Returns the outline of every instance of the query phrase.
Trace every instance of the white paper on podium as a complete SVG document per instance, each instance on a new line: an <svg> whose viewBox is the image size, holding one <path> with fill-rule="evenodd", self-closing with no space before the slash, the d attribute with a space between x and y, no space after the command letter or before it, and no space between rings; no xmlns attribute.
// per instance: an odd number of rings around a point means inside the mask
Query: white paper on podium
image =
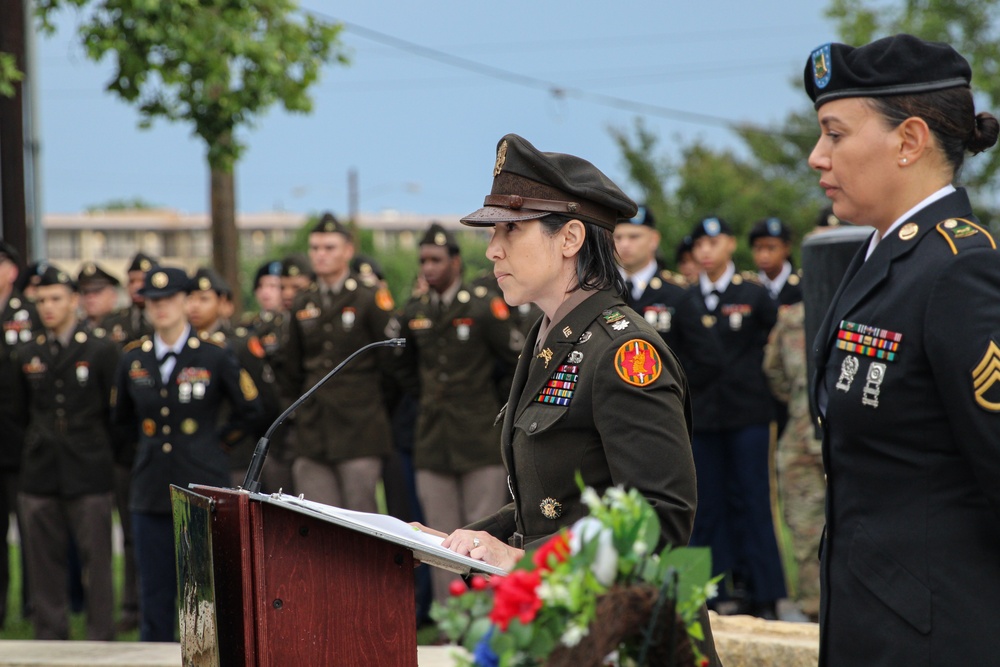
<svg viewBox="0 0 1000 667"><path fill-rule="evenodd" d="M285 494L251 494L256 499L270 504L279 505L299 513L321 517L323 520L409 548L419 561L460 574L467 574L476 572L490 574L506 574L505 570L459 554L441 546L443 538L423 532L392 516L354 511L320 503Z"/></svg>

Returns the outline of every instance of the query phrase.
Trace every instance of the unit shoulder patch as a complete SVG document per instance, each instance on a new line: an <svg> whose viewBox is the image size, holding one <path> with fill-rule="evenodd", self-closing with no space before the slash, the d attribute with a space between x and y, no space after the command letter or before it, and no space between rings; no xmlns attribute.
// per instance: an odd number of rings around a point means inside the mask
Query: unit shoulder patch
<svg viewBox="0 0 1000 667"><path fill-rule="evenodd" d="M937 232L943 237L953 254L958 254L959 250L988 246L996 250L996 243L991 234L983 227L977 223L963 218L951 218L939 223L936 227Z"/></svg>
<svg viewBox="0 0 1000 667"><path fill-rule="evenodd" d="M240 369L239 383L241 391L245 400L252 401L258 397L258 390L251 376L245 369Z"/></svg>
<svg viewBox="0 0 1000 667"><path fill-rule="evenodd" d="M646 387L652 384L660 375L663 367L661 357L651 342L641 339L631 339L619 347L614 359L615 370L620 378L629 385L640 387Z"/></svg>

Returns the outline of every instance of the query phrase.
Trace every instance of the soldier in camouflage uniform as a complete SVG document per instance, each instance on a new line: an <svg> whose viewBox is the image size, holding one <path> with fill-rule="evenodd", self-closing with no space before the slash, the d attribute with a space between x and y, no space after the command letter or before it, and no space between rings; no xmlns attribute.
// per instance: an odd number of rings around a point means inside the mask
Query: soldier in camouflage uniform
<svg viewBox="0 0 1000 667"><path fill-rule="evenodd" d="M789 422L778 443L777 456L778 488L785 521L791 533L794 556L798 571L798 584L795 598L803 612L815 621L818 617L819 603L819 546L824 524L825 483L820 440L816 439L808 402L808 387L803 303L799 302L781 309L765 349L764 370L773 394L789 406Z"/></svg>

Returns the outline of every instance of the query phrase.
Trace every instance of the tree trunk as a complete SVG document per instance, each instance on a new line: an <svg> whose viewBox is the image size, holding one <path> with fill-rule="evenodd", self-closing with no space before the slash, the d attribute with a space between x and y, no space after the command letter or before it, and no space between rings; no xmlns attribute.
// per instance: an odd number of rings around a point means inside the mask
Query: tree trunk
<svg viewBox="0 0 1000 667"><path fill-rule="evenodd" d="M232 296L236 316L242 311L241 290L239 279L239 241L235 220L235 208L234 169L227 170L210 164L211 176L211 218L212 256L214 269L229 283L232 290Z"/></svg>
<svg viewBox="0 0 1000 667"><path fill-rule="evenodd" d="M16 248L22 254L22 266L28 257L27 250L25 172L24 168L25 156L23 113L24 103L22 82L14 82L15 95L9 98L0 96L0 174L0 219L2 223L2 238ZM0 0L0 46L0 50L14 55L17 68L22 72L26 71L25 52L25 16L21 0ZM35 249L35 255L44 256L44 249Z"/></svg>

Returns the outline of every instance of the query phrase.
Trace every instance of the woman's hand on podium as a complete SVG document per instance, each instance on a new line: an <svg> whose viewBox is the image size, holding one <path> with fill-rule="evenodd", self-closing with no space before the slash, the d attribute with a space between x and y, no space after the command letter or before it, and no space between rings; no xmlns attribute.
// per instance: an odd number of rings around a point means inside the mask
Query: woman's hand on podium
<svg viewBox="0 0 1000 667"><path fill-rule="evenodd" d="M512 569L524 554L523 550L514 548L483 531L474 531L459 529L454 532L443 541L442 546L458 553L508 571Z"/></svg>

